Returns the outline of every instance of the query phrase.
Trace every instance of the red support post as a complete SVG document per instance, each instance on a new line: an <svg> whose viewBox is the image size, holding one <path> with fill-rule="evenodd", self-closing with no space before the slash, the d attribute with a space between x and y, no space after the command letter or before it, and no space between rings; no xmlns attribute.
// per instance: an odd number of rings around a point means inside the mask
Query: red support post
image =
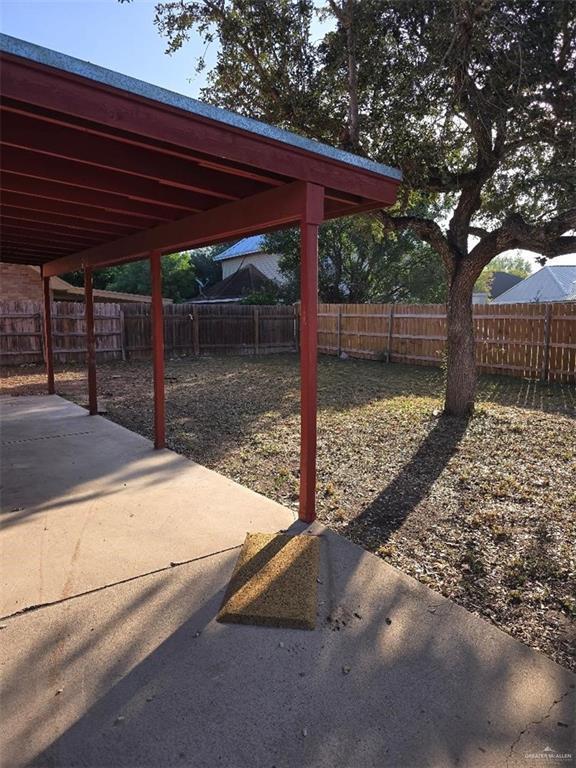
<svg viewBox="0 0 576 768"><path fill-rule="evenodd" d="M323 189L314 185L307 185L303 217L301 221L301 255L300 278L301 285L300 326L301 426L299 519L307 523L312 523L316 517L315 506L316 478L316 448L317 440L316 431L317 409L317 338L318 316L318 227L323 215Z"/></svg>
<svg viewBox="0 0 576 768"><path fill-rule="evenodd" d="M50 288L50 277L43 277L44 317L44 349L47 383L48 394L55 394L55 385L53 356L52 325L51 299Z"/></svg>
<svg viewBox="0 0 576 768"><path fill-rule="evenodd" d="M161 251L152 251L150 256L152 291L152 326L153 360L154 398L154 445L157 450L165 447L165 403L164 380L164 326L161 277Z"/></svg>
<svg viewBox="0 0 576 768"><path fill-rule="evenodd" d="M84 271L85 313L87 354L88 386L89 415L96 415L98 411L97 402L96 356L96 347L94 321L93 282L92 269L85 266Z"/></svg>

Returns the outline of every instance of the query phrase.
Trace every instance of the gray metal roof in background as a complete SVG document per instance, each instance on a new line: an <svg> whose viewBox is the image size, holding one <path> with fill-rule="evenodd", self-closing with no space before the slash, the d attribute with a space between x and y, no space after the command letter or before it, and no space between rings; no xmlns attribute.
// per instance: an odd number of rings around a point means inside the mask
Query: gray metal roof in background
<svg viewBox="0 0 576 768"><path fill-rule="evenodd" d="M564 265L550 265L544 267L526 278L496 298L491 302L495 304L566 301L576 300L576 266Z"/></svg>
<svg viewBox="0 0 576 768"><path fill-rule="evenodd" d="M242 256L261 252L263 248L265 240L265 235L254 235L242 239L224 251L214 258L214 261L222 261Z"/></svg>
<svg viewBox="0 0 576 768"><path fill-rule="evenodd" d="M402 180L402 174L400 170L373 161L247 117L234 113L140 80L29 42L4 34L0 34L0 51L73 74L164 104L186 111L193 114L319 155L393 179Z"/></svg>

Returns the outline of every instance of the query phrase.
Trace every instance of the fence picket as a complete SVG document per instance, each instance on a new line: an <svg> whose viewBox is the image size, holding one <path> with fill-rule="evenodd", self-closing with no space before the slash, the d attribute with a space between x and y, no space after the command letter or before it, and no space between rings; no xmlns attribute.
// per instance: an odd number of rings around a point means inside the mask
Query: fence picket
<svg viewBox="0 0 576 768"><path fill-rule="evenodd" d="M477 360L480 371L553 381L574 382L576 378L576 302L554 304L480 305L473 308ZM444 353L446 340L446 309L444 305L350 305L319 304L318 351L331 354L425 365L440 365ZM165 329L167 354L178 355L208 353L259 354L298 350L299 311L297 306L265 306L180 304L166 306ZM95 304L97 359L128 359L149 358L151 351L151 310L149 304ZM8 365L41 362L44 354L42 308L37 301L0 302L0 361ZM85 361L84 339L85 335L84 303L56 301L53 305L53 330L55 359L62 363Z"/></svg>

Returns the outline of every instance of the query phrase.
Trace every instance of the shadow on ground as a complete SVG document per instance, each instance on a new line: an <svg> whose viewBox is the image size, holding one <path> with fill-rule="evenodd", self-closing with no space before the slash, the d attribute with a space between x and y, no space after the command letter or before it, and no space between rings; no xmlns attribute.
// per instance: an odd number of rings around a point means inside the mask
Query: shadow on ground
<svg viewBox="0 0 576 768"><path fill-rule="evenodd" d="M393 479L360 514L339 531L353 540L358 540L358 533L367 527L371 529L371 546L382 546L394 531L401 527L408 516L428 494L456 451L468 427L469 419L463 419L441 416L435 425L410 459Z"/></svg>
<svg viewBox="0 0 576 768"><path fill-rule="evenodd" d="M318 627L314 632L220 625L214 621L236 556L220 555L20 618L9 628L20 652L9 660L2 704L7 715L5 753L17 766L26 763L43 768L86 766L177 766L251 768L255 766L339 768L454 766L521 766L528 750L569 750L572 729L558 726L569 714L574 678L552 663L338 537L322 533L323 571Z"/></svg>
<svg viewBox="0 0 576 768"><path fill-rule="evenodd" d="M166 368L166 399L167 435L170 446L203 464L213 466L231 450L253 435L283 423L296 425L299 415L299 368L297 356L284 354L258 357L185 358L168 362ZM318 400L320 416L351 411L373 403L398 402L408 398L419 398L421 409L441 408L444 377L439 369L359 360L340 360L323 355L319 362ZM102 363L98 369L99 400L108 417L149 438L153 436L152 372L149 360L125 363ZM576 416L576 393L573 386L493 376L480 378L478 402L561 414L572 417ZM41 394L44 385L42 369L27 367L20 376L20 368L5 372L1 390L8 394ZM57 373L57 392L84 406L87 398L82 367L69 367Z"/></svg>

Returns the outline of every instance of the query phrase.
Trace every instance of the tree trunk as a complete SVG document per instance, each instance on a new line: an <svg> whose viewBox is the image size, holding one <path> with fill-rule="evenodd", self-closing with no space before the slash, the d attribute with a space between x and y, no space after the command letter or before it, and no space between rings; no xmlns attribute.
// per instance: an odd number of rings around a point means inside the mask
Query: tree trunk
<svg viewBox="0 0 576 768"><path fill-rule="evenodd" d="M473 414L477 380L472 307L472 295L474 282L469 275L457 270L449 288L447 314L447 376L444 412L448 415L464 418Z"/></svg>

